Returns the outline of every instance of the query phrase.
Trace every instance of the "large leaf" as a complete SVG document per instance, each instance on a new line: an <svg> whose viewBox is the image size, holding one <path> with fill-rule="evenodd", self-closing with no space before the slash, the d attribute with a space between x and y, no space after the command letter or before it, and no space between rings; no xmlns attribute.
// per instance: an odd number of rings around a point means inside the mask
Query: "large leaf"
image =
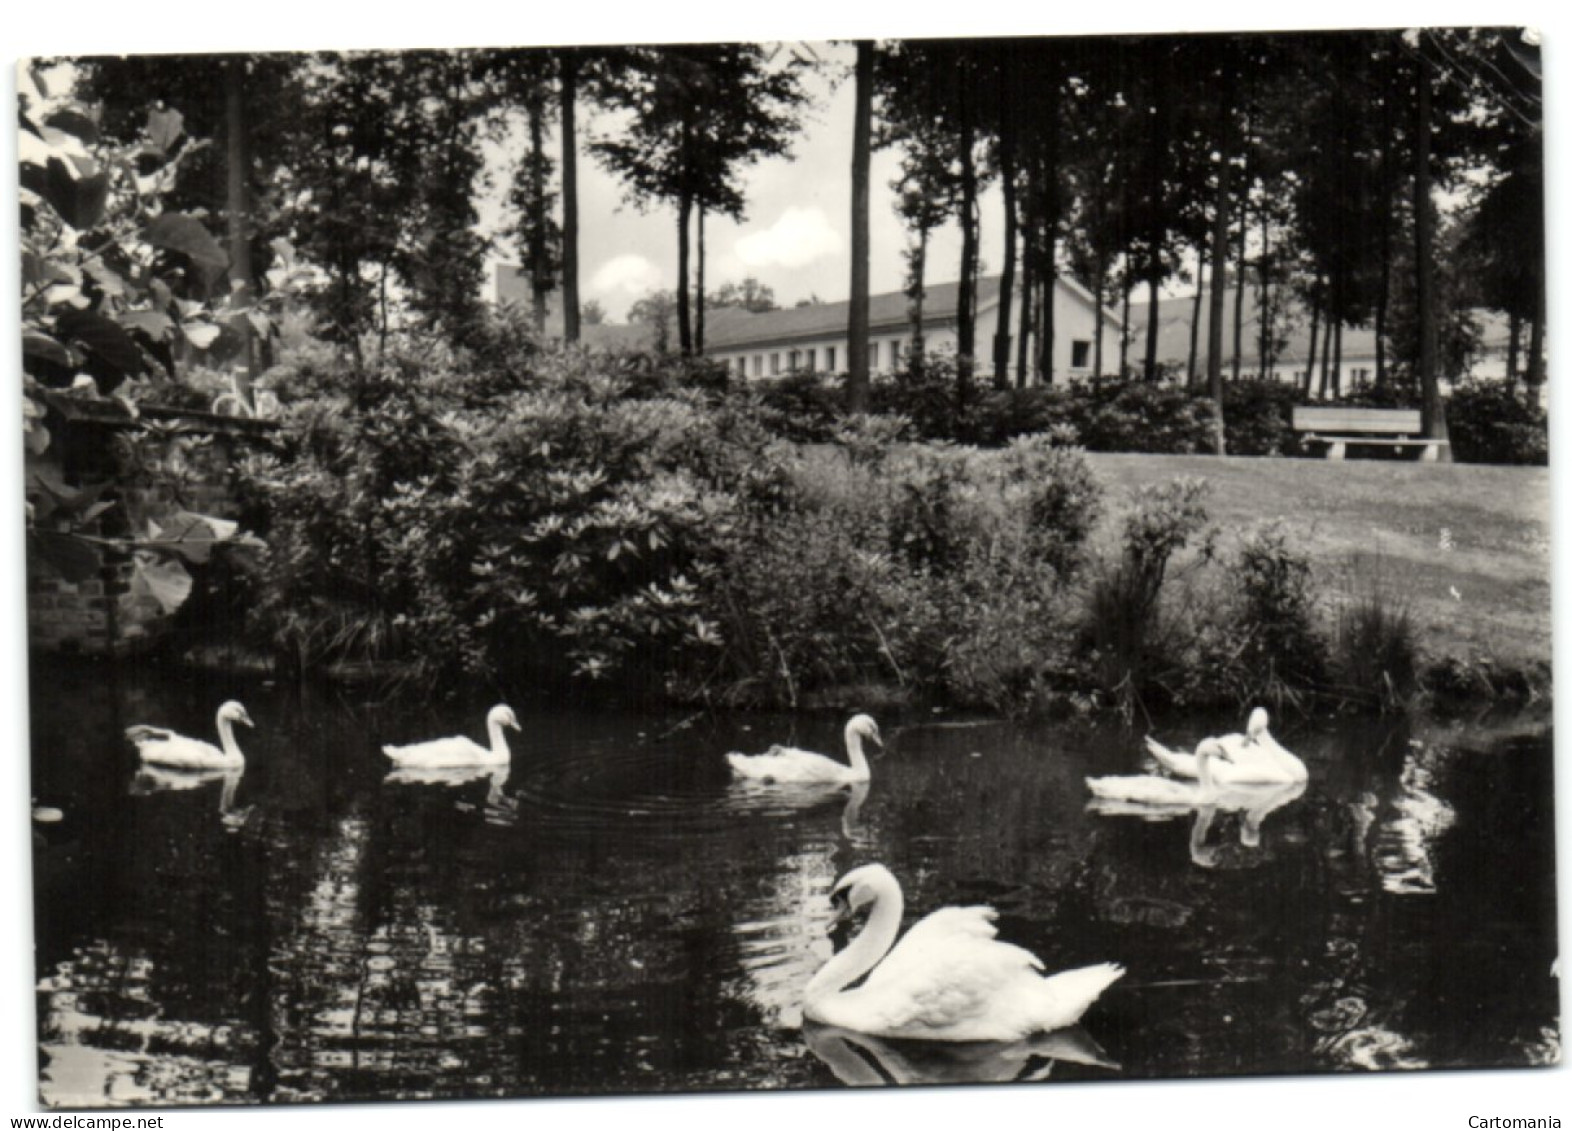
<svg viewBox="0 0 1572 1131"><path fill-rule="evenodd" d="M183 133L183 116L180 111L167 107L160 103L149 110L146 127L148 138L161 154L167 152Z"/></svg>
<svg viewBox="0 0 1572 1131"><path fill-rule="evenodd" d="M157 600L165 613L173 613L185 602L192 589L192 579L180 561L172 558L161 558L156 554L140 552L134 555L133 592L150 594Z"/></svg>
<svg viewBox="0 0 1572 1131"><path fill-rule="evenodd" d="M118 323L91 311L83 310L72 310L62 313L56 320L57 335L66 341L79 344L121 375L136 376L144 370L144 359L134 340Z"/></svg>
<svg viewBox="0 0 1572 1131"><path fill-rule="evenodd" d="M90 116L81 109L68 107L57 110L45 118L45 123L49 126L74 136L84 143L95 144L100 137L98 125Z"/></svg>
<svg viewBox="0 0 1572 1131"><path fill-rule="evenodd" d="M135 311L121 315L119 319L121 325L127 329L142 333L154 341L167 341L172 337L176 323L167 315L157 311Z"/></svg>
<svg viewBox="0 0 1572 1131"><path fill-rule="evenodd" d="M69 350L55 339L38 331L26 330L23 334L23 349L24 355L40 358L58 366L70 368L74 366L75 360Z"/></svg>
<svg viewBox="0 0 1572 1131"><path fill-rule="evenodd" d="M150 537L142 546L176 554L193 563L202 564L209 560L214 546L235 539L239 531L238 523L231 521L181 510L148 522Z"/></svg>
<svg viewBox="0 0 1572 1131"><path fill-rule="evenodd" d="M106 208L110 187L109 174L102 172L78 176L65 159L51 155L45 166L25 161L20 167L19 180L22 185L43 197L67 224L80 231L92 228L102 220Z"/></svg>
<svg viewBox="0 0 1572 1131"><path fill-rule="evenodd" d="M229 256L214 239L203 224L193 217L182 213L164 213L153 219L143 233L143 238L154 246L185 255L193 264L216 275L229 267Z"/></svg>

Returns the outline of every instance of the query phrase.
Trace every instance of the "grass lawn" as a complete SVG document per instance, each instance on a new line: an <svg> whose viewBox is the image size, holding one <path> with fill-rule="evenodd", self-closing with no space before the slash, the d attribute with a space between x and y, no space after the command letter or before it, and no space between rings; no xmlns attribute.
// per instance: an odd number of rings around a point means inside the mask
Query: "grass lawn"
<svg viewBox="0 0 1572 1131"><path fill-rule="evenodd" d="M1406 602L1428 656L1490 661L1522 670L1551 662L1551 603L1550 477L1548 469L1406 462L1119 454L1092 454L1087 457L1107 491L1107 513L1097 537L1114 540L1132 488L1181 476L1204 477L1211 486L1207 507L1225 535L1220 547L1226 552L1229 535L1261 520L1280 517L1311 561L1320 590L1332 602L1352 593L1354 571L1367 578L1379 577L1387 592Z"/></svg>

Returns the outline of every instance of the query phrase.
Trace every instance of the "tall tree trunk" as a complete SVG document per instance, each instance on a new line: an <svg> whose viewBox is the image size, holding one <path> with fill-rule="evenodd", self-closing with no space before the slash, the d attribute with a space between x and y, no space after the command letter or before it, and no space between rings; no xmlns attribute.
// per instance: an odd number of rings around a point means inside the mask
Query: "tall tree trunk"
<svg viewBox="0 0 1572 1131"><path fill-rule="evenodd" d="M867 412L869 396L869 271L870 267L869 196L874 42L860 39L856 44L851 221L851 277L848 325L848 352L847 405L851 413Z"/></svg>
<svg viewBox="0 0 1572 1131"><path fill-rule="evenodd" d="M910 363L914 371L918 371L924 366L925 340L923 326L925 295L926 258L930 230L924 226L919 228L916 245L912 250L908 260L910 264L907 291L910 347L909 351Z"/></svg>
<svg viewBox="0 0 1572 1131"><path fill-rule="evenodd" d="M528 99L527 112L532 162L530 170L529 207L534 214L530 218L529 262L528 267L535 329L538 334L544 334L548 311L548 297L552 284L549 269L549 250L546 237L544 166L544 139L543 106L539 98L533 95Z"/></svg>
<svg viewBox="0 0 1572 1131"><path fill-rule="evenodd" d="M961 180L960 216L962 243L957 305L957 396L963 405L970 399L971 379L975 362L975 320L978 247L977 214L977 197L978 183L974 150L974 132L968 115L963 122L960 140L961 164Z"/></svg>
<svg viewBox="0 0 1572 1131"><path fill-rule="evenodd" d="M1161 253L1154 244L1149 253L1146 280L1149 306L1143 364L1144 380L1155 383L1159 378L1157 351L1160 328L1160 292L1162 280Z"/></svg>
<svg viewBox="0 0 1572 1131"><path fill-rule="evenodd" d="M1378 389L1385 387L1387 378L1386 343L1391 281L1392 257L1391 221L1389 217L1384 220L1381 244L1380 277L1374 313L1375 361L1375 384Z"/></svg>
<svg viewBox="0 0 1572 1131"><path fill-rule="evenodd" d="M690 224L693 202L690 194L685 190L679 194L678 226L679 252L676 300L680 354L685 358L692 355L693 344L689 286L690 272Z"/></svg>
<svg viewBox="0 0 1572 1131"><path fill-rule="evenodd" d="M1194 389L1199 385L1199 376L1197 368L1198 356L1199 332L1204 292L1205 294L1206 246L1205 241L1197 243L1196 290L1192 307L1189 346L1187 362L1187 388Z"/></svg>
<svg viewBox="0 0 1572 1131"><path fill-rule="evenodd" d="M1509 328L1508 347L1505 368L1505 380L1509 389L1515 388L1518 374L1519 351L1522 323L1521 315L1515 309L1509 312Z"/></svg>
<svg viewBox="0 0 1572 1131"><path fill-rule="evenodd" d="M1038 345L1036 370L1042 383L1052 386L1055 376L1057 272L1055 227L1048 230L1048 244L1039 274L1038 305L1035 311L1037 326Z"/></svg>
<svg viewBox="0 0 1572 1131"><path fill-rule="evenodd" d="M1340 399L1343 394L1343 386L1342 377L1343 371L1342 356L1342 346L1344 325L1340 319L1335 328L1333 361L1332 366L1332 385L1334 397Z"/></svg>
<svg viewBox="0 0 1572 1131"><path fill-rule="evenodd" d="M1335 296L1323 325L1323 338L1321 352L1321 371L1319 379L1319 399L1327 400L1330 392L1330 365L1332 349L1334 323L1338 321L1335 315L1336 304Z"/></svg>
<svg viewBox="0 0 1572 1131"><path fill-rule="evenodd" d="M1121 280L1122 291L1122 310L1120 348L1120 379L1127 379L1130 371L1128 353L1131 342L1131 293L1133 289L1133 281L1127 277Z"/></svg>
<svg viewBox="0 0 1572 1131"><path fill-rule="evenodd" d="M1426 439L1448 440L1445 407L1440 395L1438 365L1438 331L1435 311L1430 161L1431 145L1431 65L1422 50L1419 54L1418 95L1414 182L1416 291L1420 339L1418 364L1422 399L1422 418ZM1450 447L1443 447L1438 454L1444 460L1450 460Z"/></svg>
<svg viewBox="0 0 1572 1131"><path fill-rule="evenodd" d="M1532 407L1539 407L1546 377L1544 352L1546 305L1543 259L1541 257L1535 267L1536 301L1535 315L1530 325L1528 355L1524 377L1526 401Z"/></svg>
<svg viewBox="0 0 1572 1131"><path fill-rule="evenodd" d="M575 111L577 84L577 59L572 49L559 52L560 73L562 233L561 267L562 271L562 296L565 342L574 343L580 339L580 308L578 284L578 207L576 193L576 159L577 153Z"/></svg>
<svg viewBox="0 0 1572 1131"><path fill-rule="evenodd" d="M1095 302L1094 318L1095 322L1093 378L1102 377L1104 360L1103 349L1103 319L1102 315L1106 281L1106 252L1099 246L1096 255L1094 298Z"/></svg>
<svg viewBox="0 0 1572 1131"><path fill-rule="evenodd" d="M1016 253L1017 231L1015 169L1013 129L1003 128L999 143L1004 229L1004 253L992 351L994 387L1000 391L1009 388L1010 322L1016 277Z"/></svg>
<svg viewBox="0 0 1572 1131"><path fill-rule="evenodd" d="M1207 386L1214 410L1213 435L1214 452L1219 455L1226 454L1226 437L1222 406L1223 400L1222 361L1224 322L1224 302L1228 283L1227 272L1227 256L1231 183L1231 160L1227 148L1223 147L1219 161L1211 243L1212 261L1208 333Z"/></svg>
<svg viewBox="0 0 1572 1131"><path fill-rule="evenodd" d="M695 302L696 306L694 351L697 356L704 356L705 304L705 268L706 256L705 233L705 209L701 202L697 210L697 256L695 290Z"/></svg>
<svg viewBox="0 0 1572 1131"><path fill-rule="evenodd" d="M1039 256L1034 246L1032 224L1023 224L1022 243L1022 275L1021 298L1016 339L1016 372L1015 385L1018 389L1027 387L1030 372L1032 331L1035 308L1035 295L1039 284L1037 278Z"/></svg>
<svg viewBox="0 0 1572 1131"><path fill-rule="evenodd" d="M1270 271L1269 220L1268 209L1264 200L1260 211L1262 243L1257 272L1257 286L1259 362L1258 378L1262 380L1269 380L1274 359L1272 355L1272 313L1270 305L1269 275Z"/></svg>
<svg viewBox="0 0 1572 1131"><path fill-rule="evenodd" d="M1322 305L1321 295L1318 288L1312 288L1310 297L1311 313L1311 321L1306 366L1303 379L1303 394L1308 400L1313 388Z"/></svg>
<svg viewBox="0 0 1572 1131"><path fill-rule="evenodd" d="M1248 284L1247 276L1246 242L1249 215L1242 204L1239 215L1237 265L1234 275L1234 296L1231 375L1235 382L1240 381L1242 374L1244 299Z"/></svg>
<svg viewBox="0 0 1572 1131"><path fill-rule="evenodd" d="M230 281L241 288L241 293L247 300L255 298L255 282L251 268L250 240L249 161L244 91L246 60L237 56L226 59L223 69L225 120L226 215ZM233 372L234 391L249 410L255 407L251 385L257 366L257 344L248 320L241 318L240 323L245 342L243 366Z"/></svg>

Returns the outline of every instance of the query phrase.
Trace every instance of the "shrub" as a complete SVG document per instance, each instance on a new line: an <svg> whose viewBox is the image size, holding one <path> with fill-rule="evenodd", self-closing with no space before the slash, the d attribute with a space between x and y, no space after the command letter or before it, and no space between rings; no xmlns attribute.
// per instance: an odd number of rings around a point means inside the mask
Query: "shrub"
<svg viewBox="0 0 1572 1131"><path fill-rule="evenodd" d="M729 671L716 693L733 700L797 702L829 687L883 683L928 699L1023 711L1041 703L1067 664L1072 583L1098 504L1098 489L1080 453L1038 439L1022 441L996 456L948 447L896 451L876 461L835 449L814 449L792 470L796 486L785 509L752 515L739 528L723 569L712 572L710 606L718 611Z"/></svg>
<svg viewBox="0 0 1572 1131"><path fill-rule="evenodd" d="M1133 508L1124 518L1120 553L1114 561L1105 564L1090 586L1086 638L1099 686L1128 710L1147 683L1169 666L1160 602L1175 556L1194 541L1198 541L1197 561L1210 560L1215 532L1209 529L1204 497L1208 489L1203 479L1179 478L1167 483L1143 486L1132 492Z"/></svg>
<svg viewBox="0 0 1572 1131"><path fill-rule="evenodd" d="M1240 612L1236 627L1241 640L1236 668L1241 699L1252 701L1264 698L1277 702L1293 697L1298 689L1313 687L1324 679L1324 644L1315 629L1311 570L1307 557L1290 545L1280 520L1269 520L1243 536L1230 575L1238 588Z"/></svg>
<svg viewBox="0 0 1572 1131"><path fill-rule="evenodd" d="M1454 458L1461 462L1545 465L1548 461L1548 416L1541 407L1530 405L1514 387L1498 382L1464 382L1454 389L1447 403L1447 423Z"/></svg>
<svg viewBox="0 0 1572 1131"><path fill-rule="evenodd" d="M1292 426L1292 407L1302 399L1296 386L1276 381L1253 380L1225 383L1223 401L1227 450L1230 455L1255 456L1300 456L1304 451L1300 438Z"/></svg>
<svg viewBox="0 0 1572 1131"><path fill-rule="evenodd" d="M297 439L285 456L253 467L251 487L268 509L274 545L259 621L270 636L307 665L337 659L394 658L419 661L429 672L526 678L551 684L568 676L633 678L668 673L691 653L714 647L714 627L700 612L699 585L715 563L733 515L746 499L764 507L781 489L765 434L743 414L713 408L698 391L631 390L643 378L579 350L541 355L507 387L477 374L394 359L379 370L328 374L319 396L296 414Z"/></svg>

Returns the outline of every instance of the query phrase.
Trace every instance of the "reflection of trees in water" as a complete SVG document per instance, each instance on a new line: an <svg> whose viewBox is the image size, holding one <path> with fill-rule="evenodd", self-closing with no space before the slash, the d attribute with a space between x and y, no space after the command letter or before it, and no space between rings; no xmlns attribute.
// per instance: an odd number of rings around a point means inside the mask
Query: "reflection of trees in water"
<svg viewBox="0 0 1572 1131"><path fill-rule="evenodd" d="M263 1054L251 988L262 957L253 931L261 903L256 846L228 834L206 796L185 790L118 799L121 843L130 845L73 874L88 890L42 892L44 906L76 898L133 911L113 922L113 932L78 945L40 978L41 1095L53 1105L144 1103L177 1104L247 1101ZM224 799L226 783L197 783Z"/></svg>
<svg viewBox="0 0 1572 1131"><path fill-rule="evenodd" d="M1315 981L1304 993L1304 1015L1316 1034L1315 1059L1328 1066L1355 1069L1438 1067L1531 1063L1546 1050L1542 1021L1553 1008L1557 990L1547 970L1555 949L1548 736L1488 749L1462 749L1435 742L1412 742L1400 728L1386 742L1346 750L1342 808L1327 812L1328 850L1323 853L1333 896Z"/></svg>
<svg viewBox="0 0 1572 1131"><path fill-rule="evenodd" d="M748 842L767 838L769 829L753 830L717 851L697 852L681 838L638 838L531 829L527 814L511 827L455 819L452 792L441 788L388 793L373 815L342 820L334 836L338 847L318 855L304 898L275 909L286 927L274 958L289 980L279 984L279 1099L496 1095L715 1087L755 1083L778 1042L760 1004L743 991L761 954L758 937L731 931L738 910L761 885Z"/></svg>

